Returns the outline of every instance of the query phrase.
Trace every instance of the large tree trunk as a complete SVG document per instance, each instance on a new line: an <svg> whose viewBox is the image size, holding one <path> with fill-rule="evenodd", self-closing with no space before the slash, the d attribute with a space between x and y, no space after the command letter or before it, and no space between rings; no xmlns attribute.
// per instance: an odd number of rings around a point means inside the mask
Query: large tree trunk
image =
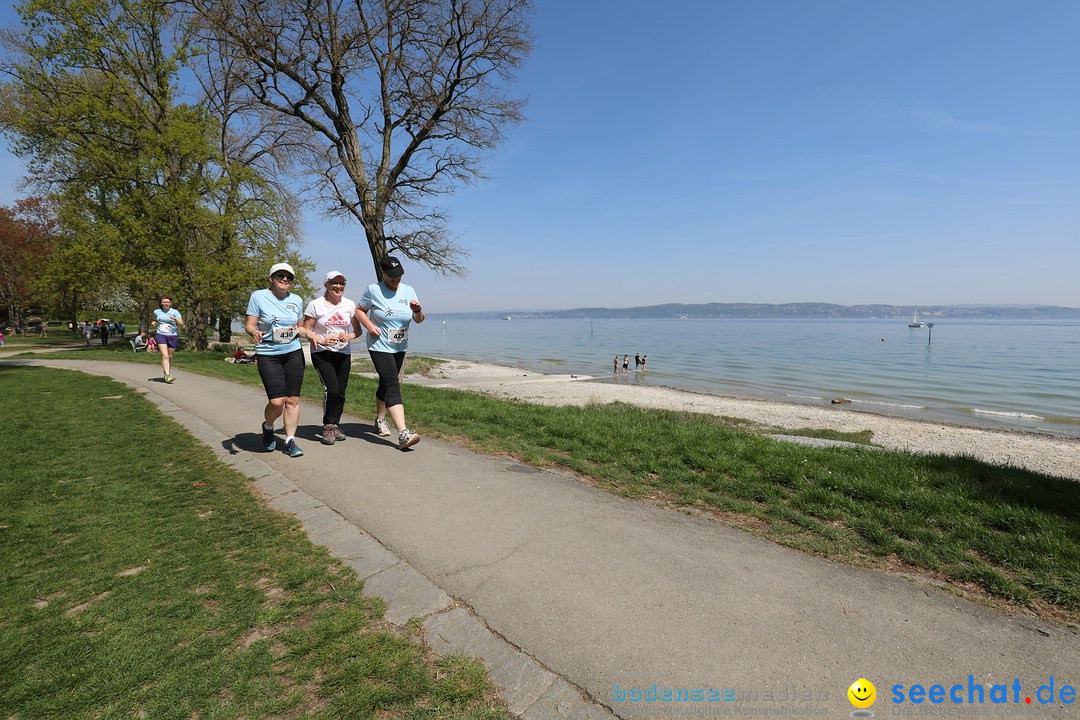
<svg viewBox="0 0 1080 720"><path fill-rule="evenodd" d="M188 349L194 349L200 351L206 351L208 347L206 316L201 303L196 301L185 320L185 326Z"/></svg>
<svg viewBox="0 0 1080 720"><path fill-rule="evenodd" d="M232 318L227 316L220 315L216 317L216 322L219 342L223 343L227 343L231 342L232 332L231 328Z"/></svg>

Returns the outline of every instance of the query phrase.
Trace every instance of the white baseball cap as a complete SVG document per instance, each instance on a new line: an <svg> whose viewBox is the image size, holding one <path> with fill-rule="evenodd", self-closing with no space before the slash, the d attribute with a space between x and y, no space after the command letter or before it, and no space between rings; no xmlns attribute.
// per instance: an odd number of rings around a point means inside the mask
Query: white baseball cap
<svg viewBox="0 0 1080 720"><path fill-rule="evenodd" d="M290 264L286 263L278 263L273 265L270 269L269 275L272 275L279 271L285 271L294 276L295 278L295 272Z"/></svg>
<svg viewBox="0 0 1080 720"><path fill-rule="evenodd" d="M347 281L347 277L342 273L338 271L332 271L327 273L325 277L324 282L329 282L339 277L343 280Z"/></svg>

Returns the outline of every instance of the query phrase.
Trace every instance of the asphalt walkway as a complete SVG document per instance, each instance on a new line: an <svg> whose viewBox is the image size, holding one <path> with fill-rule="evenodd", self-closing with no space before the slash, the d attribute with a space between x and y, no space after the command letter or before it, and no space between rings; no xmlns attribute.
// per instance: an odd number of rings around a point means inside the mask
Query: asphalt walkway
<svg viewBox="0 0 1080 720"><path fill-rule="evenodd" d="M877 685L877 717L1013 713L1066 717L1080 714L1080 706L1059 703L1063 685L1080 686L1080 634L1074 629L987 608L924 582L851 567L794 552L712 520L598 491L571 475L527 467L508 459L483 456L426 437L408 452L373 434L372 418L344 417L341 426L349 439L328 447L317 442L322 409L304 403L299 438L306 455L298 459L260 451L259 429L265 398L261 390L178 371L175 384L164 384L156 367L130 363L36 359L27 362L111 376L141 391L227 461L252 478L271 506L298 515L314 541L326 545L364 578L367 592L387 599L389 620L401 626L417 618L432 649L480 656L512 711L525 718L590 717L690 717L749 714L842 717L853 711L846 689L861 676ZM912 704L906 690L914 684L945 687L945 701ZM1035 691L1053 678L1055 702L1042 705ZM990 704L993 684L1009 685L1007 704ZM948 690L959 683L962 705L952 704ZM892 687L903 684L905 703L895 703ZM978 696L977 684L984 686L984 705L971 705ZM1013 702L1013 679L1020 680L1019 704Z"/></svg>

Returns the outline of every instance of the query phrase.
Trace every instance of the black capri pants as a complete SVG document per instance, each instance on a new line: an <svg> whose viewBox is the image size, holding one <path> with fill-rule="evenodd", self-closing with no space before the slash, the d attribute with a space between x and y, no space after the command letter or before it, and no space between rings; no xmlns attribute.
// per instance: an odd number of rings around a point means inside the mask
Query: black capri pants
<svg viewBox="0 0 1080 720"><path fill-rule="evenodd" d="M394 353L381 352L368 350L379 379L379 383L376 393L376 398L388 407L402 404L399 379L400 372L405 356L405 351Z"/></svg>
<svg viewBox="0 0 1080 720"><path fill-rule="evenodd" d="M312 363L319 375L324 388L324 401L323 424L339 424L343 410L351 365L351 354L324 350L311 353Z"/></svg>
<svg viewBox="0 0 1080 720"><path fill-rule="evenodd" d="M278 355L257 355L257 368L263 383L268 399L272 400L278 398L299 396L303 380L305 365L303 350L299 349L289 353Z"/></svg>

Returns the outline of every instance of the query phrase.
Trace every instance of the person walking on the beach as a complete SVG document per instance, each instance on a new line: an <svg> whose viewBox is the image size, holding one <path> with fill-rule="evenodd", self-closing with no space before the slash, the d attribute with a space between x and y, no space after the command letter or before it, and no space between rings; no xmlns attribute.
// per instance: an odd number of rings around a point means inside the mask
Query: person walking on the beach
<svg viewBox="0 0 1080 720"><path fill-rule="evenodd" d="M156 326L155 341L161 356L161 363L164 375L164 382L171 384L175 381L171 373L171 360L178 346L178 327L185 325L181 315L172 305L172 299L168 296L162 296L159 301L160 307L153 312L154 319L150 324L152 328Z"/></svg>
<svg viewBox="0 0 1080 720"><path fill-rule="evenodd" d="M284 450L291 458L301 457L305 452L294 442L300 414L299 396L305 370L305 363L300 337L313 337L313 333L301 327L304 305L301 297L291 292L295 274L291 265L279 262L270 268L268 288L254 291L249 298L245 330L256 342L257 367L268 399L261 428L263 448L272 452L277 446L273 425L279 416L283 418L286 436Z"/></svg>
<svg viewBox="0 0 1080 720"><path fill-rule="evenodd" d="M324 285L326 289L324 295L311 301L305 309L303 327L313 334L311 341L311 360L324 386L322 444L331 445L346 438L339 425L344 406L351 367L351 349L349 343L361 334L359 322L355 317L356 303L343 296L347 280L343 273L332 271L325 276Z"/></svg>
<svg viewBox="0 0 1080 720"><path fill-rule="evenodd" d="M399 260L388 255L380 263L382 282L370 284L357 303L356 317L368 333L367 342L369 353L380 380L376 395L376 426L379 436L388 436L392 434L385 418L388 412L398 432L398 446L403 450L419 442L419 435L410 431L406 423L400 388L399 376L407 349L410 322L422 323L426 317L413 287L400 282L404 271Z"/></svg>
<svg viewBox="0 0 1080 720"><path fill-rule="evenodd" d="M628 355L624 354L622 364L622 368L624 375L628 371L629 361Z"/></svg>

